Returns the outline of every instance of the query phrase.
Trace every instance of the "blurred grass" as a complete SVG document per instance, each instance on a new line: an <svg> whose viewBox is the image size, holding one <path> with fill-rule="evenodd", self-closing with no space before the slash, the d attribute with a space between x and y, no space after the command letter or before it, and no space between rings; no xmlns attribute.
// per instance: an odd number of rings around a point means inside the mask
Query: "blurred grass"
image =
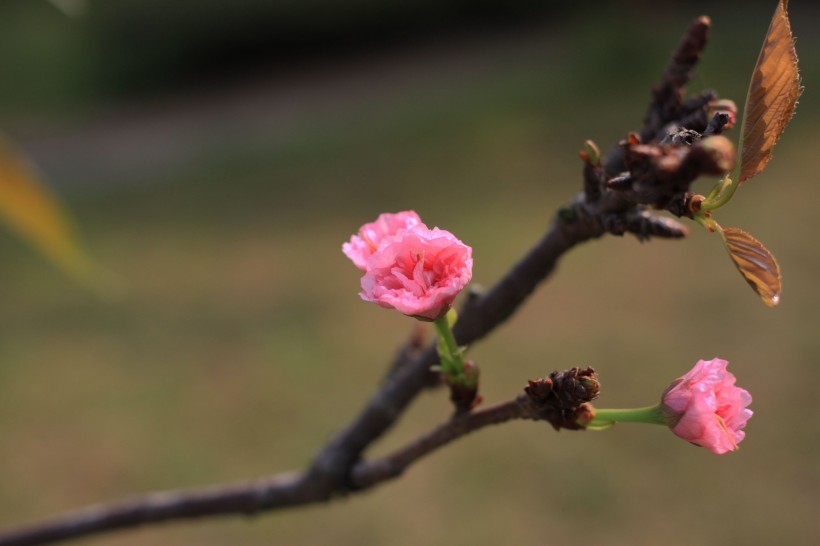
<svg viewBox="0 0 820 546"><path fill-rule="evenodd" d="M470 75L440 74L352 110L322 112L268 145L263 135L205 150L170 169L137 173L129 186L64 191L98 257L127 280L129 293L121 302L101 303L47 267L7 233L0 234L0 525L10 525L82 505L146 491L249 478L301 467L322 443L359 410L393 352L413 327L408 320L357 300L358 275L338 249L351 232L383 210L416 209L428 223L450 229L475 249L475 281L489 286L538 238L557 207L579 189L578 148L586 137L606 147L638 124L651 86L685 26L697 14L681 7L658 19L635 9L613 30L613 13L601 12L560 31L550 27L520 51L494 57ZM698 358L727 357L741 383L756 397L747 438L739 452L721 458L682 443L662 428L621 426L603 433L555 433L544 425L517 423L482 432L432 455L394 483L340 502L255 518L188 522L104 537L104 544L544 544L587 543L617 545L718 543L811 544L820 530L816 513L820 480L815 460L820 440L813 395L820 375L820 342L817 337L820 261L814 235L820 228L814 147L820 145L817 124L818 46L810 8L794 3L795 29L807 91L768 171L745 186L717 220L752 232L777 255L784 273L784 299L779 309L767 310L744 284L715 238L694 228L688 241L641 243L613 237L583 245L564 258L555 277L496 335L471 350L481 367L487 404L513 397L529 378L574 365L595 366L605 383L601 406L647 405ZM712 13L717 27L699 81L741 101L769 9L754 12L748 24L736 24L726 7ZM443 392L423 394L391 436L373 447L382 454L444 419L449 409ZM626 54L633 60L627 71L615 70Z"/></svg>

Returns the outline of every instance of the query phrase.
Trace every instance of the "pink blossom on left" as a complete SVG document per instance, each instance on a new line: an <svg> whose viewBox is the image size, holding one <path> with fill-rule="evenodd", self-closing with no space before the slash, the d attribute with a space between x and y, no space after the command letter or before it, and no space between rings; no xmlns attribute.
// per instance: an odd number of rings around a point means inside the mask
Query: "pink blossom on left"
<svg viewBox="0 0 820 546"><path fill-rule="evenodd" d="M423 320L435 320L445 315L458 294L471 281L473 261L470 248L448 231L437 228L429 229L414 211L381 214L376 221L362 226L356 235L351 236L350 242L343 244L342 250L358 268L365 272L361 280L361 298L387 308L393 308L404 314Z"/></svg>
<svg viewBox="0 0 820 546"><path fill-rule="evenodd" d="M362 278L360 295L363 299L387 308L393 308L404 314L425 320L435 320L446 314L457 295L471 281L473 261L471 255L472 249L463 243L450 232L436 228L430 229L421 224L385 240L381 248L368 258L365 274Z"/></svg>
<svg viewBox="0 0 820 546"><path fill-rule="evenodd" d="M409 229L418 225L423 225L417 213L413 211L402 211L395 213L382 213L374 222L364 224L355 235L351 236L350 241L342 245L342 251L360 270L366 271L367 261L373 253L377 251L382 242L387 238L397 235L400 231Z"/></svg>

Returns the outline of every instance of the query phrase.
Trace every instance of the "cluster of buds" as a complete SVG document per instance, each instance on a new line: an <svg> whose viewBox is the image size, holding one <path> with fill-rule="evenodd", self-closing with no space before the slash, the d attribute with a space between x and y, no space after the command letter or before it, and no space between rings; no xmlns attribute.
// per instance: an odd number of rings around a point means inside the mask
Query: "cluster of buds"
<svg viewBox="0 0 820 546"><path fill-rule="evenodd" d="M539 418L548 421L556 430L563 429L577 430L586 428L586 424L594 418L594 410L589 403L599 396L599 383L597 375L593 368L579 368L575 367L568 370L552 372L548 377L529 381L524 390L530 401L534 406Z"/></svg>
<svg viewBox="0 0 820 546"><path fill-rule="evenodd" d="M736 106L732 100L718 100L711 95L696 102L697 122L693 116L689 116L691 123L681 124L672 123L664 130L664 135L646 143L637 133L632 133L620 142L624 171L613 176L603 164L601 153L592 141L587 141L579 155L584 163L585 194L589 202L596 201L607 189L624 194L626 201L669 211L679 217L692 217L697 211L697 203L693 203L693 194L690 190L692 184L699 176L723 176L735 166L736 160L735 148L731 141L721 135L724 129L732 128L736 119Z"/></svg>
<svg viewBox="0 0 820 546"><path fill-rule="evenodd" d="M691 216L690 204L692 199L691 184L700 176L722 176L734 167L736 159L735 148L731 141L719 135L703 138L700 134L693 135L691 130L681 130L669 139L669 143L642 144L637 135L632 134L622 143L627 171L607 180L606 187L611 190L629 193L632 201L667 210L678 216Z"/></svg>

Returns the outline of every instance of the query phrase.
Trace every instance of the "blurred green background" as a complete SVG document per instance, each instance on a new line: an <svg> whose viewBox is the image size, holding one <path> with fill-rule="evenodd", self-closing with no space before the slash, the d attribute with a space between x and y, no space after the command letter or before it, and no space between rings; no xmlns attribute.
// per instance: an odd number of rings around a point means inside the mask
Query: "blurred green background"
<svg viewBox="0 0 820 546"><path fill-rule="evenodd" d="M68 17L45 0L5 0L0 7L0 126L35 160L73 211L92 254L122 278L128 293L119 301L103 302L53 269L5 230L0 239L0 526L12 526L83 505L143 492L245 479L303 467L325 440L356 414L413 326L411 320L358 300L358 272L339 251L343 240L380 212L415 208L427 223L451 230L475 249L474 281L489 286L540 237L556 209L580 190L579 148L588 137L606 148L640 124L649 94L684 29L698 14L711 14L715 30L692 91L710 87L740 103L775 2L605 2L570 5L536 2L380 2L175 0L89 1L81 17ZM692 225L691 238L678 242L607 238L581 246L563 259L556 274L511 321L470 352L482 368L485 404L513 398L530 378L575 365L596 367L603 381L602 407L646 406L699 358L726 357L740 384L753 393L755 413L740 452L720 457L686 444L661 427L623 425L601 433L554 433L547 425L521 422L482 431L428 457L398 480L347 500L256 517L174 523L77 542L114 545L229 544L599 544L604 545L813 544L820 530L820 427L815 395L820 376L820 269L817 164L820 63L818 6L795 0L791 7L806 92L767 172L745 185L717 220L752 232L778 256L784 279L783 303L773 310L764 307L735 271L717 238ZM444 391L423 394L373 454L385 453L444 420L450 412Z"/></svg>

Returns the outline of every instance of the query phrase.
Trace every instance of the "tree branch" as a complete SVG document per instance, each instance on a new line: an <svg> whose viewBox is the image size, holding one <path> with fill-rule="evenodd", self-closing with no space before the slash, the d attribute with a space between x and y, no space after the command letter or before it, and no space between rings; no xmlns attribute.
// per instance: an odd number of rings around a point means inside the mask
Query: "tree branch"
<svg viewBox="0 0 820 546"><path fill-rule="evenodd" d="M525 398L455 417L402 449L380 460L360 460L365 449L393 425L418 393L439 380L429 369L438 361L434 345L422 348L417 335L397 355L383 382L357 417L320 450L306 471L240 483L181 491L156 493L116 503L95 506L0 535L0 546L40 544L161 521L229 514L248 514L330 500L333 496L364 490L399 475L410 465L431 452L472 431L515 418L540 419ZM574 246L609 232L620 235L629 231L643 240L652 237L682 237L686 231L672 219L656 217L632 193L607 190L606 181L624 170L624 146L615 146L600 165L585 164L585 191L557 213L544 237L490 290L468 300L453 331L459 344L466 345L482 339L511 316L543 280L553 272L559 259ZM708 18L700 18L690 27L655 92L641 133L659 141L668 122L705 118L705 95L682 103L683 89L705 43L709 24Z"/></svg>
<svg viewBox="0 0 820 546"><path fill-rule="evenodd" d="M454 333L459 345L467 345L481 339L513 314L540 282L549 276L561 256L575 245L605 233L602 223L596 219L599 206L589 205L580 196L573 206L576 212L572 221L565 221L558 215L548 232L491 290L469 302L454 327ZM367 446L387 431L417 394L431 383L431 377L436 378L429 368L438 362L435 346L431 345L427 350L390 374L356 419L332 439L313 461L309 472L336 491L350 487L348 476L351 467Z"/></svg>
<svg viewBox="0 0 820 546"><path fill-rule="evenodd" d="M171 520L235 514L251 515L259 511L298 506L330 499L327 488L308 473L294 473L246 482L196 489L155 493L111 504L91 507L0 536L0 546L30 546ZM463 414L442 424L432 431L384 458L360 462L354 466L351 474L353 487L350 492L364 491L382 482L396 478L409 466L433 451L469 433L487 426L515 419L537 419L535 408L526 396L522 395L513 400L469 414Z"/></svg>

